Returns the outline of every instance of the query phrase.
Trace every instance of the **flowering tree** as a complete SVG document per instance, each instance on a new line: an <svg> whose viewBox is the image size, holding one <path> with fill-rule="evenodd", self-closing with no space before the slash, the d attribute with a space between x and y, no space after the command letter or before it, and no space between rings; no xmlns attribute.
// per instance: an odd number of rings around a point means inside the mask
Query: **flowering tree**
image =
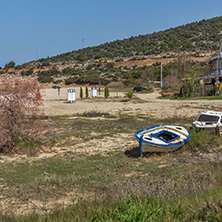
<svg viewBox="0 0 222 222"><path fill-rule="evenodd" d="M19 143L26 141L30 141L37 136L40 130L39 124L40 124L39 118L41 118L43 114L40 114L39 107L42 103L39 98L40 92L40 85L37 80L22 77L13 75L6 75L0 77L0 152L17 152L16 145Z"/></svg>

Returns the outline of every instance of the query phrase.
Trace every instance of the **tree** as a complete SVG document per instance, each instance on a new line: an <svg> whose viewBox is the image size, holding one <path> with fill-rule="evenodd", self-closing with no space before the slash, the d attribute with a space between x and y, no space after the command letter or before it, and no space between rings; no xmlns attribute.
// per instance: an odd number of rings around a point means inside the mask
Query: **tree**
<svg viewBox="0 0 222 222"><path fill-rule="evenodd" d="M39 110L39 106L41 105L41 101L38 100L40 93L40 86L37 80L33 80L29 78L25 78L17 76L12 76L9 75L0 77L0 114L0 152L16 152L18 144L33 142L37 137L41 131L41 121L39 121L42 116Z"/></svg>
<svg viewBox="0 0 222 222"><path fill-rule="evenodd" d="M83 96L83 90L81 86L80 88L80 97L82 100Z"/></svg>
<svg viewBox="0 0 222 222"><path fill-rule="evenodd" d="M112 62L110 62L106 64L106 68L109 69L115 68L114 67L114 63Z"/></svg>
<svg viewBox="0 0 222 222"><path fill-rule="evenodd" d="M53 82L53 78L50 76L43 75L39 75L38 77L38 81L41 83L49 83Z"/></svg>
<svg viewBox="0 0 222 222"><path fill-rule="evenodd" d="M11 61L5 65L4 69L7 70L10 68L15 68L15 62L13 61Z"/></svg>
<svg viewBox="0 0 222 222"><path fill-rule="evenodd" d="M65 85L70 85L74 83L78 80L78 77L71 77L67 79L65 79Z"/></svg>
<svg viewBox="0 0 222 222"><path fill-rule="evenodd" d="M107 98L109 97L109 90L107 86L106 85L104 92L104 97Z"/></svg>
<svg viewBox="0 0 222 222"><path fill-rule="evenodd" d="M86 87L85 90L86 98L88 98L88 87Z"/></svg>
<svg viewBox="0 0 222 222"><path fill-rule="evenodd" d="M191 96L195 91L197 85L195 83L196 76L196 72L194 71L192 71L186 75L186 81L184 81L184 92L185 96L191 97Z"/></svg>
<svg viewBox="0 0 222 222"><path fill-rule="evenodd" d="M28 76L33 74L33 69L30 69L25 72L21 71L24 72L21 74Z"/></svg>

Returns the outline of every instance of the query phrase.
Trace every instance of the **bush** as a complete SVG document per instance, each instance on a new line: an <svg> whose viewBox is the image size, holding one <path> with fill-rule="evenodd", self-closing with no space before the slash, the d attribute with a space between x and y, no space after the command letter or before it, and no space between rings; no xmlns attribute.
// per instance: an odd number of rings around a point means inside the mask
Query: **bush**
<svg viewBox="0 0 222 222"><path fill-rule="evenodd" d="M109 97L109 91L108 87L105 87L104 93L104 97L107 98Z"/></svg>
<svg viewBox="0 0 222 222"><path fill-rule="evenodd" d="M78 78L79 77L71 77L65 80L65 85L69 85L74 83L77 82Z"/></svg>
<svg viewBox="0 0 222 222"><path fill-rule="evenodd" d="M5 65L4 69L7 70L10 68L15 68L15 62L13 61L11 61Z"/></svg>
<svg viewBox="0 0 222 222"><path fill-rule="evenodd" d="M114 67L114 63L112 62L110 62L106 64L106 68L109 69L115 68Z"/></svg>
<svg viewBox="0 0 222 222"><path fill-rule="evenodd" d="M38 81L41 83L49 83L53 82L53 78L51 76L47 76L43 75L40 74L38 77Z"/></svg>
<svg viewBox="0 0 222 222"><path fill-rule="evenodd" d="M80 88L80 97L82 100L83 96L83 90L81 86Z"/></svg>
<svg viewBox="0 0 222 222"><path fill-rule="evenodd" d="M132 98L134 93L129 91L129 92L126 93L126 98L127 96L130 100Z"/></svg>
<svg viewBox="0 0 222 222"><path fill-rule="evenodd" d="M85 90L86 98L88 98L88 87L86 87Z"/></svg>
<svg viewBox="0 0 222 222"><path fill-rule="evenodd" d="M80 76L76 82L78 84L89 84L94 85L99 84L99 80L102 85L106 85L110 82L102 78L100 78L98 74L86 74L88 75L84 75Z"/></svg>
<svg viewBox="0 0 222 222"><path fill-rule="evenodd" d="M84 72L80 69L76 70L75 68L66 67L68 68L63 69L62 72L63 75L79 75L83 73Z"/></svg>
<svg viewBox="0 0 222 222"><path fill-rule="evenodd" d="M29 69L29 70L25 72L23 70L21 74L23 76L25 76L23 75L28 76L33 74L33 69Z"/></svg>
<svg viewBox="0 0 222 222"><path fill-rule="evenodd" d="M16 76L5 76L0 78L0 82L3 84L0 88L0 113L1 111L0 120L0 152L16 152L16 144L32 143L36 140L37 136L41 131L40 122L42 121L39 121L42 116L38 108L41 103L37 98L40 94L40 86L36 80L29 79Z"/></svg>

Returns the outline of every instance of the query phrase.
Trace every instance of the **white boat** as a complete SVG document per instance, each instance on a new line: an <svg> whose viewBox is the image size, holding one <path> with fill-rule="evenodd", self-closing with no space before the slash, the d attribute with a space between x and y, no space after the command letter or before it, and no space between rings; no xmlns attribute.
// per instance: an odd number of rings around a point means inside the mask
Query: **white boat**
<svg viewBox="0 0 222 222"><path fill-rule="evenodd" d="M207 129L219 127L222 127L222 111L211 111L207 110L207 111L202 112L199 116L197 120L193 121L193 123L192 125L196 128L203 128Z"/></svg>
<svg viewBox="0 0 222 222"><path fill-rule="evenodd" d="M137 131L135 135L140 145L140 155L141 155L146 152L169 152L174 151L180 148L186 143L188 142L190 138L190 134L186 128L182 126L170 125L162 125L160 124Z"/></svg>

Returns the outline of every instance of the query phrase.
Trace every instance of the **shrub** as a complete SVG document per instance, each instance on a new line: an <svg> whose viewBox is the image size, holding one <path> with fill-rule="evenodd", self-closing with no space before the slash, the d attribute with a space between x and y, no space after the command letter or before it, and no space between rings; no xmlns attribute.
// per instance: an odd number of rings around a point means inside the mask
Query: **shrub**
<svg viewBox="0 0 222 222"><path fill-rule="evenodd" d="M114 67L114 63L112 62L110 62L106 64L106 68L109 69L115 68Z"/></svg>
<svg viewBox="0 0 222 222"><path fill-rule="evenodd" d="M107 98L109 97L109 91L108 87L105 87L104 93L104 97Z"/></svg>
<svg viewBox="0 0 222 222"><path fill-rule="evenodd" d="M78 77L71 77L65 80L65 85L69 85L75 83L78 79Z"/></svg>
<svg viewBox="0 0 222 222"><path fill-rule="evenodd" d="M15 68L15 62L13 61L11 61L5 65L4 69L7 70L10 68Z"/></svg>
<svg viewBox="0 0 222 222"><path fill-rule="evenodd" d="M40 93L40 86L37 80L28 79L16 76L5 76L0 78L0 84L2 85L0 88L0 146L0 152L16 152L16 144L22 144L30 142L33 143L37 137L37 136L41 131L40 122L42 122L38 120L42 117L38 108L41 103L37 98Z"/></svg>
<svg viewBox="0 0 222 222"><path fill-rule="evenodd" d="M68 68L63 69L62 72L63 75L79 75L83 73L84 72L80 69L77 69L77 70L74 68L66 67Z"/></svg>
<svg viewBox="0 0 222 222"><path fill-rule="evenodd" d="M88 112L84 112L82 115L82 116L87 117L98 117L109 116L110 114L105 112L101 112L92 110L93 111Z"/></svg>
<svg viewBox="0 0 222 222"><path fill-rule="evenodd" d="M87 74L89 75L84 75L80 76L76 82L78 84L88 84L95 85L99 83L99 80L102 85L106 85L110 82L105 79L101 78L100 78L98 74Z"/></svg>
<svg viewBox="0 0 222 222"><path fill-rule="evenodd" d="M127 96L130 100L132 98L134 93L129 91L129 92L126 93L126 98Z"/></svg>
<svg viewBox="0 0 222 222"><path fill-rule="evenodd" d="M82 100L83 96L83 90L81 86L80 88L80 97Z"/></svg>
<svg viewBox="0 0 222 222"><path fill-rule="evenodd" d="M86 98L88 98L88 87L86 87L85 90Z"/></svg>
<svg viewBox="0 0 222 222"><path fill-rule="evenodd" d="M30 69L24 73L26 74L24 75L28 76L33 74L33 69Z"/></svg>
<svg viewBox="0 0 222 222"><path fill-rule="evenodd" d="M49 83L53 82L53 78L51 76L41 75L41 73L38 77L38 81L41 83Z"/></svg>
<svg viewBox="0 0 222 222"><path fill-rule="evenodd" d="M23 70L21 73L22 76L28 76L33 74L33 69L30 69L25 72Z"/></svg>

